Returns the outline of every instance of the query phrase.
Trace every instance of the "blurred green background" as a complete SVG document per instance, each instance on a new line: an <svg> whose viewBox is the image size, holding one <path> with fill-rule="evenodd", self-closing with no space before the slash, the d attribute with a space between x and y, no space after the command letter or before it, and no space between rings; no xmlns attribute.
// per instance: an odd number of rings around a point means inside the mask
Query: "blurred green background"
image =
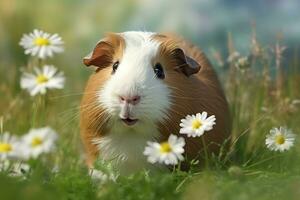
<svg viewBox="0 0 300 200"><path fill-rule="evenodd" d="M96 42L102 37L105 32L120 32L128 30L138 30L159 32L164 31L172 31L185 37L202 47L208 55L212 49L224 50L227 43L227 33L231 32L237 47L242 52L248 51L252 24L256 22L258 39L268 43L275 40L277 33L283 33L286 44L290 44L293 48L300 44L300 2L296 0L255 0L251 1L241 0L184 0L124 0L120 1L114 0L109 1L99 0L25 0L0 0L0 65L7 70L11 64L18 66L25 64L27 56L23 55L23 49L17 45L23 33L29 33L35 28L41 29L47 32L60 34L65 41L66 53L57 57L57 65L66 67L74 73L82 73L81 64L81 58L87 54Z"/></svg>

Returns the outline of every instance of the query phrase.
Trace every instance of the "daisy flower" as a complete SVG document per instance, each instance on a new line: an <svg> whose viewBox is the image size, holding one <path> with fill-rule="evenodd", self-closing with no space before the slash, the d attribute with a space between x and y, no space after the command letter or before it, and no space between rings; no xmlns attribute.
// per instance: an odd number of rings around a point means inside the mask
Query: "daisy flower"
<svg viewBox="0 0 300 200"><path fill-rule="evenodd" d="M9 175L12 177L19 177L26 178L26 173L27 175L30 171L30 166L28 164L20 162L16 162L18 163L13 163L9 172Z"/></svg>
<svg viewBox="0 0 300 200"><path fill-rule="evenodd" d="M241 70L244 70L250 67L250 65L249 58L245 56L246 57L242 57L238 58L236 62L235 63L235 67Z"/></svg>
<svg viewBox="0 0 300 200"><path fill-rule="evenodd" d="M21 162L11 162L8 160L2 160L4 161L0 161L0 172L7 172L7 176L8 175L12 177L21 177L25 178L25 176L30 170L30 166L28 164Z"/></svg>
<svg viewBox="0 0 300 200"><path fill-rule="evenodd" d="M181 161L185 158L181 155L184 153L184 148L183 148L185 144L184 138L171 134L168 139L169 140L161 143L153 142L147 142L148 146L146 147L144 151L144 155L148 156L148 162L153 163L163 163L167 165L174 165L178 164L178 161Z"/></svg>
<svg viewBox="0 0 300 200"><path fill-rule="evenodd" d="M52 129L48 127L44 127L44 128L35 129L31 129L28 134L27 134L22 138L23 142L23 151L24 155L27 159L32 158L36 159L40 154L45 153L51 152L55 147L55 143L58 137L56 132Z"/></svg>
<svg viewBox="0 0 300 200"><path fill-rule="evenodd" d="M295 134L292 133L292 131L284 127L275 128L277 127L270 129L270 132L266 137L265 143L270 150L274 151L278 151L282 152L286 150L289 150L294 144L295 138Z"/></svg>
<svg viewBox="0 0 300 200"><path fill-rule="evenodd" d="M19 151L19 142L17 138L13 136L6 132L2 134L0 134L0 160L4 160L12 158L16 158L20 156Z"/></svg>
<svg viewBox="0 0 300 200"><path fill-rule="evenodd" d="M181 120L180 127L183 127L180 129L180 133L183 134L187 134L188 137L195 137L203 135L205 131L207 131L212 130L213 126L213 125L217 124L215 123L216 119L214 115L207 117L207 112L201 112L203 113L198 113L195 115L187 115L186 118Z"/></svg>
<svg viewBox="0 0 300 200"><path fill-rule="evenodd" d="M116 176L112 173L106 173L100 170L99 170L92 168L93 169L89 169L89 175L90 175L92 180L96 182L105 183L109 181L113 181L115 182L117 178L117 176Z"/></svg>
<svg viewBox="0 0 300 200"><path fill-rule="evenodd" d="M232 62L236 60L240 57L240 53L236 51L232 53L231 53L227 59L227 62L231 63Z"/></svg>
<svg viewBox="0 0 300 200"><path fill-rule="evenodd" d="M97 181L99 180L101 182L106 182L108 179L108 175L103 172L99 170L94 169L90 169L89 172L90 177L91 175L92 180Z"/></svg>
<svg viewBox="0 0 300 200"><path fill-rule="evenodd" d="M30 172L30 166L28 164L21 162L17 162L13 163L8 160L2 160L4 161L0 161L0 172L6 172L8 176L13 177L17 177L26 178L26 176L24 176Z"/></svg>
<svg viewBox="0 0 300 200"><path fill-rule="evenodd" d="M28 90L28 91L32 97L38 94L45 94L48 88L49 89L62 89L64 86L65 78L62 72L57 72L57 70L54 66L50 65L47 65L43 66L42 70L38 68L35 68L35 73L31 74L31 73L24 72L23 76L22 74L20 85L21 83L21 88L24 89Z"/></svg>
<svg viewBox="0 0 300 200"><path fill-rule="evenodd" d="M62 39L58 34L54 34L52 35L48 33L35 29L32 33L26 34L23 35L19 44L20 45L25 49L25 54L29 54L32 56L37 56L42 59L44 59L47 57L52 57L54 53L59 53L64 51L63 47L63 43Z"/></svg>

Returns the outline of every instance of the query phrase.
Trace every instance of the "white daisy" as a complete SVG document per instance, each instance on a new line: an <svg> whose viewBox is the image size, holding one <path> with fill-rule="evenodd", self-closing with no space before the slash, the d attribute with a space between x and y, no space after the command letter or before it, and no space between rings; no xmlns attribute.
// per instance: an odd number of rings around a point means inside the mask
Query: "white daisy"
<svg viewBox="0 0 300 200"><path fill-rule="evenodd" d="M250 65L249 58L245 56L246 57L242 57L238 58L236 62L235 63L235 67L241 70L244 70L250 67Z"/></svg>
<svg viewBox="0 0 300 200"><path fill-rule="evenodd" d="M28 164L21 162L15 162L17 163L13 163L10 173L10 176L18 177L23 176L28 173L29 173L30 169L30 166Z"/></svg>
<svg viewBox="0 0 300 200"><path fill-rule="evenodd" d="M30 166L28 164L21 162L11 162L8 160L4 160L0 161L0 172L7 172L7 175L13 177L19 177L26 178L25 175L29 173L30 170Z"/></svg>
<svg viewBox="0 0 300 200"><path fill-rule="evenodd" d="M103 172L99 170L93 169L89 169L89 175L91 176L92 180L97 181L99 180L101 182L106 182L108 179L108 175Z"/></svg>
<svg viewBox="0 0 300 200"><path fill-rule="evenodd" d="M89 170L89 175L90 175L92 180L96 182L105 183L109 181L113 181L115 182L117 178L117 176L112 173L106 173L100 170L99 170L92 168L90 169Z"/></svg>
<svg viewBox="0 0 300 200"><path fill-rule="evenodd" d="M236 51L232 52L234 53L231 53L227 59L227 62L231 63L232 62L236 60L240 57L240 53Z"/></svg>
<svg viewBox="0 0 300 200"><path fill-rule="evenodd" d="M292 133L292 131L284 127L281 127L277 128L273 128L271 129L269 134L266 137L265 143L270 150L274 151L278 151L282 152L286 150L289 150L294 144L295 139L296 135Z"/></svg>
<svg viewBox="0 0 300 200"><path fill-rule="evenodd" d="M19 140L15 137L6 132L2 134L0 134L0 160L4 160L12 158L17 158L20 156L19 147Z"/></svg>
<svg viewBox="0 0 300 200"><path fill-rule="evenodd" d="M55 143L58 137L56 132L52 129L48 127L44 127L44 128L35 129L31 129L28 134L22 137L23 141L23 153L24 155L27 159L32 158L36 159L40 154L45 153L51 152L55 147Z"/></svg>
<svg viewBox="0 0 300 200"><path fill-rule="evenodd" d="M35 68L35 73L33 74L25 72L24 73L21 78L21 88L24 89L28 90L31 96L35 96L39 93L41 94L45 94L48 88L49 89L62 89L64 86L65 78L62 72L57 72L57 70L54 66L50 65L44 65L41 71L39 68Z"/></svg>
<svg viewBox="0 0 300 200"><path fill-rule="evenodd" d="M160 143L154 142L147 142L148 146L146 147L144 151L144 155L148 156L148 162L153 163L163 163L167 165L174 165L178 164L178 161L181 161L185 158L181 155L184 153L184 148L183 148L185 144L184 138L175 136L171 134L168 139L168 141Z"/></svg>
<svg viewBox="0 0 300 200"><path fill-rule="evenodd" d="M180 127L183 127L180 129L180 133L183 134L187 134L188 137L195 137L203 135L205 131L208 131L213 129L213 125L217 124L215 123L216 119L214 115L207 117L207 112L201 112L203 113L198 113L195 115L187 115L186 118L181 120Z"/></svg>
<svg viewBox="0 0 300 200"><path fill-rule="evenodd" d="M26 34L23 35L19 44L25 49L25 54L29 54L32 56L36 56L36 54L39 58L44 59L47 57L52 57L54 52L55 53L59 53L64 51L63 47L63 43L62 39L58 34L54 34L52 35L43 31L35 29L32 33Z"/></svg>

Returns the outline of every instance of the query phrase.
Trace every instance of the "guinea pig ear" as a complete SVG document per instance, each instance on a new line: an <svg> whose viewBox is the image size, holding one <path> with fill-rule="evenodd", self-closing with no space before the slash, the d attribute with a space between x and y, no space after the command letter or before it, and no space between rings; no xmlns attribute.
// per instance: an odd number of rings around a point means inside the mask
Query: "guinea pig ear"
<svg viewBox="0 0 300 200"><path fill-rule="evenodd" d="M121 45L122 47L123 42L121 36L120 36L116 34L108 34L105 38L99 41L96 46L90 54L85 57L84 56L83 63L87 66L95 66L97 69L106 67L112 63L115 55L116 54L121 51L120 50Z"/></svg>
<svg viewBox="0 0 300 200"><path fill-rule="evenodd" d="M186 55L185 55L184 51L180 48L176 48L173 52L176 57L179 61L179 65L176 67L175 68L176 71L183 73L188 77L193 74L197 73L200 70L201 66L192 58Z"/></svg>

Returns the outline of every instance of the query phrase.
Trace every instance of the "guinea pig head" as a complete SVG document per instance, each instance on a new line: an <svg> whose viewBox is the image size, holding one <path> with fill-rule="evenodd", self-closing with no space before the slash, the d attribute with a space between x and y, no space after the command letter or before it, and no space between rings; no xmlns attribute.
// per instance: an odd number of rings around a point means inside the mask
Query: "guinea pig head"
<svg viewBox="0 0 300 200"><path fill-rule="evenodd" d="M147 126L155 126L156 122L161 122L168 117L168 110L171 107L172 101L171 87L167 83L168 76L175 73L178 76L183 76L186 78L199 71L200 67L197 62L185 55L183 50L179 48L174 40L165 36L152 33L124 32L124 33L107 35L104 39L100 40L90 55L84 58L84 64L88 66L92 66L96 67L95 78L107 77L105 82L98 87L97 96L98 103L109 116L109 120L112 126L127 128L132 130Z"/></svg>

